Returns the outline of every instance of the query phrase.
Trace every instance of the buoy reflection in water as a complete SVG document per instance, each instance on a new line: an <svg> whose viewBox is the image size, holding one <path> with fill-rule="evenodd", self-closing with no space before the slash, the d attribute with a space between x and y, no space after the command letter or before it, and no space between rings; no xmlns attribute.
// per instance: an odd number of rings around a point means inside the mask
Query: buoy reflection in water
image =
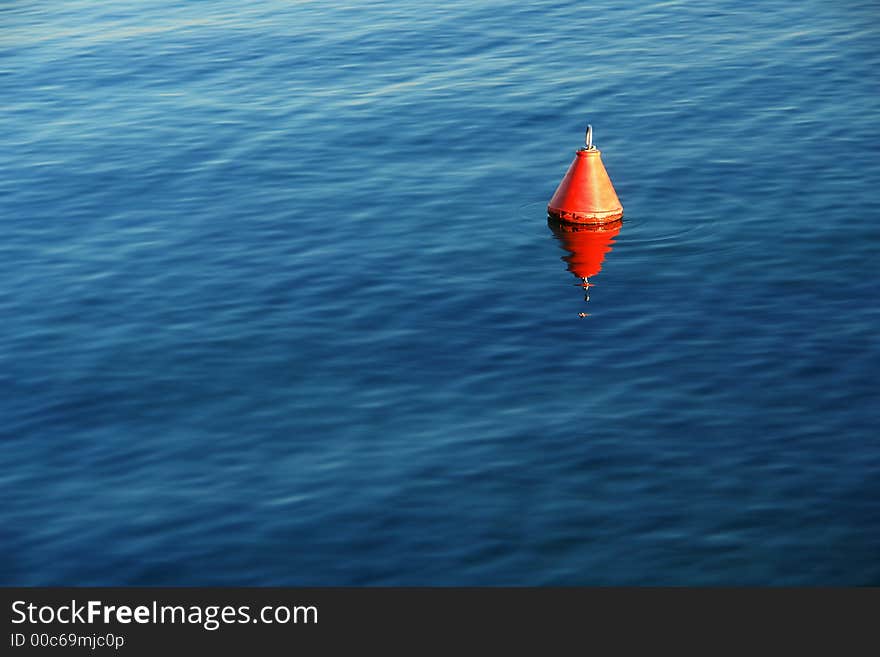
<svg viewBox="0 0 880 657"><path fill-rule="evenodd" d="M594 284L589 280L600 272L606 254L612 250L614 239L620 232L623 222L619 220L613 223L600 225L576 224L560 221L550 216L547 223L563 250L569 254L560 258L568 264L567 269L581 282L577 284L583 288L585 301L590 302L590 289ZM580 312L579 317L587 317L590 313Z"/></svg>

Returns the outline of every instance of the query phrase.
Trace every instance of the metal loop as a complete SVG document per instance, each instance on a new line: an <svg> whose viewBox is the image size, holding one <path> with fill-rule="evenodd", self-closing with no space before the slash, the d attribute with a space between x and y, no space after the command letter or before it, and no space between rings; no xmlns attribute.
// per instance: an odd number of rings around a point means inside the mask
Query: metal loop
<svg viewBox="0 0 880 657"><path fill-rule="evenodd" d="M588 123L586 130L585 140L586 150L593 150L592 137L592 126Z"/></svg>

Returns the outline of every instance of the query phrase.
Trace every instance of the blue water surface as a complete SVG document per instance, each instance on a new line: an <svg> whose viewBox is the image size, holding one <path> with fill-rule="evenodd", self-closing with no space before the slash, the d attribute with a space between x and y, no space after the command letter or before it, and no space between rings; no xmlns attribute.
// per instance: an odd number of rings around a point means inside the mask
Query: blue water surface
<svg viewBox="0 0 880 657"><path fill-rule="evenodd" d="M880 446L877 275L880 238L880 17L876 3L855 1L555 2L218 2L61 0L5 3L0 10L0 437L0 583L12 585L880 584ZM590 122L626 217L586 302L544 211Z"/></svg>

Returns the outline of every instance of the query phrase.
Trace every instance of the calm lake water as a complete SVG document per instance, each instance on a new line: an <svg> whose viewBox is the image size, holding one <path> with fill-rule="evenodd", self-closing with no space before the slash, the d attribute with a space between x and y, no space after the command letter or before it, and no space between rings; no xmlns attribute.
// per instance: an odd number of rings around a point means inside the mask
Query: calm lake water
<svg viewBox="0 0 880 657"><path fill-rule="evenodd" d="M7 585L222 584L286 585L463 584L880 584L880 491L878 247L880 243L880 16L873 2L529 2L448 2L430 9L422 2L81 2L6 2L0 10L0 221L0 582ZM587 122L626 211L585 302L564 240L549 229L544 208L582 141Z"/></svg>

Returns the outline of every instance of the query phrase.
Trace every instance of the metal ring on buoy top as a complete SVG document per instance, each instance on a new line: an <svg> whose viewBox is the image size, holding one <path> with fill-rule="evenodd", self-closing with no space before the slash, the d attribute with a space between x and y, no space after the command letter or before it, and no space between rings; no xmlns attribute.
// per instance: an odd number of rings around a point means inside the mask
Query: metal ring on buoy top
<svg viewBox="0 0 880 657"><path fill-rule="evenodd" d="M592 127L589 123L586 128L585 141L585 148L582 150L595 150L592 141Z"/></svg>

